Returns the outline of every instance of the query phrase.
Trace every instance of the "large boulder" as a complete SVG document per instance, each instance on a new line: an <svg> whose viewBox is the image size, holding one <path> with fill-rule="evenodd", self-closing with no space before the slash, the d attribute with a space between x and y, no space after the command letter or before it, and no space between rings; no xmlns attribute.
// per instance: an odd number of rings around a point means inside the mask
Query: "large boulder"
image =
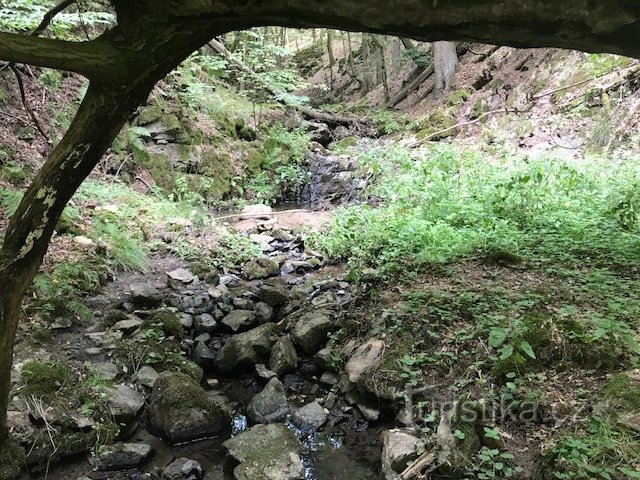
<svg viewBox="0 0 640 480"><path fill-rule="evenodd" d="M249 280L262 279L274 276L279 275L280 271L280 267L278 263L268 258L260 258L247 262L243 268L244 274Z"/></svg>
<svg viewBox="0 0 640 480"><path fill-rule="evenodd" d="M289 412L289 407L283 384L276 378L272 378L261 392L254 396L247 408L247 416L256 423L271 423L285 418Z"/></svg>
<svg viewBox="0 0 640 480"><path fill-rule="evenodd" d="M267 323L244 333L234 335L228 338L225 344L220 350L215 363L217 368L223 372L229 372L238 369L245 369L252 368L255 364L266 363L268 359L275 340L276 333L279 329L278 325L271 323Z"/></svg>
<svg viewBox="0 0 640 480"><path fill-rule="evenodd" d="M374 338L358 348L351 357L345 366L345 371L348 376L350 382L357 384L362 380L370 375L379 366L383 359L385 348L384 341Z"/></svg>
<svg viewBox="0 0 640 480"><path fill-rule="evenodd" d="M302 447L294 433L283 424L278 424L257 425L223 443L232 457L240 463L234 470L234 475L237 480L300 480L304 478L304 469L301 459Z"/></svg>
<svg viewBox="0 0 640 480"><path fill-rule="evenodd" d="M142 443L120 443L102 447L91 462L95 469L102 471L122 470L141 467L150 459L154 452L153 448L150 445Z"/></svg>
<svg viewBox="0 0 640 480"><path fill-rule="evenodd" d="M279 376L296 371L299 359L293 343L289 336L284 336L277 340L273 347L269 361L269 368Z"/></svg>
<svg viewBox="0 0 640 480"><path fill-rule="evenodd" d="M289 291L284 287L280 286L266 285L266 284L261 286L258 292L258 296L261 302L265 303L272 307L278 307L284 305L288 301L289 297Z"/></svg>
<svg viewBox="0 0 640 480"><path fill-rule="evenodd" d="M202 387L189 377L180 373L164 372L157 378L151 397L148 412L149 426L163 436L172 443L181 443L213 436L229 428L231 419L230 414L225 407L206 392Z"/></svg>
<svg viewBox="0 0 640 480"><path fill-rule="evenodd" d="M117 385L114 389L110 390L108 394L109 398L108 403L109 412L116 422L120 424L128 424L136 420L138 414L144 405L144 397L135 390L125 385Z"/></svg>
<svg viewBox="0 0 640 480"><path fill-rule="evenodd" d="M318 310L304 314L296 323L293 329L292 333L294 341L303 349L306 354L312 355L318 352L325 344L327 340L327 335L333 330L334 323L327 311Z"/></svg>
<svg viewBox="0 0 640 480"><path fill-rule="evenodd" d="M152 308L160 305L163 299L163 295L161 291L154 286L146 282L138 282L130 284L130 294L132 303L137 306Z"/></svg>
<svg viewBox="0 0 640 480"><path fill-rule="evenodd" d="M424 443L419 438L396 429L383 431L381 435L382 450L381 459L381 470L385 480L396 480L399 476L398 474L405 470L407 464L417 458L417 452L419 447L423 447Z"/></svg>

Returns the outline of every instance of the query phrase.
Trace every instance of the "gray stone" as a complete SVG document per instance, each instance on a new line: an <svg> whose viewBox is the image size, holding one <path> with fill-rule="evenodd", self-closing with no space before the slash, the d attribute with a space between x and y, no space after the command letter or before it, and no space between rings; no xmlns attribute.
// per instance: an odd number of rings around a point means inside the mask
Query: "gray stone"
<svg viewBox="0 0 640 480"><path fill-rule="evenodd" d="M199 342L207 343L208 342L211 340L211 335L208 333L201 333L203 334L199 334L194 340L196 343Z"/></svg>
<svg viewBox="0 0 640 480"><path fill-rule="evenodd" d="M333 366L334 350L332 346L328 345L319 351L318 351L314 357L315 362L320 368L325 369L331 368Z"/></svg>
<svg viewBox="0 0 640 480"><path fill-rule="evenodd" d="M306 354L312 355L318 352L327 341L327 336L333 328L333 321L325 311L315 311L304 314L297 322L292 332L294 341L303 349Z"/></svg>
<svg viewBox="0 0 640 480"><path fill-rule="evenodd" d="M175 460L162 470L162 478L166 480L201 480L204 476L204 472L202 467L199 462L182 457Z"/></svg>
<svg viewBox="0 0 640 480"><path fill-rule="evenodd" d="M339 379L338 375L333 372L325 371L321 376L319 380L321 383L332 386L336 385L339 383Z"/></svg>
<svg viewBox="0 0 640 480"><path fill-rule="evenodd" d="M240 310L247 310L252 311L254 308L254 303L253 301L246 298L240 297L235 297L232 303L234 307Z"/></svg>
<svg viewBox="0 0 640 480"><path fill-rule="evenodd" d="M243 270L244 274L249 280L262 279L274 276L279 275L280 271L280 267L278 263L267 258L258 258L258 259L249 261L244 265Z"/></svg>
<svg viewBox="0 0 640 480"><path fill-rule="evenodd" d="M382 474L385 480L396 480L399 474L407 467L409 462L414 461L417 457L417 449L424 446L424 442L414 436L396 429L383 431L381 435L382 450L381 459Z"/></svg>
<svg viewBox="0 0 640 480"><path fill-rule="evenodd" d="M256 303L254 308L256 316L256 320L260 323L265 323L273 320L274 316L274 309L269 305L263 302Z"/></svg>
<svg viewBox="0 0 640 480"><path fill-rule="evenodd" d="M194 323L194 319L193 315L186 313L179 313L179 319L181 324L185 329L189 330L193 327Z"/></svg>
<svg viewBox="0 0 640 480"><path fill-rule="evenodd" d="M220 322L233 332L235 333L246 330L252 326L255 323L256 317L255 313L253 311L243 310L234 310L224 317L224 319Z"/></svg>
<svg viewBox="0 0 640 480"><path fill-rule="evenodd" d="M176 290L180 290L186 285L193 283L196 277L189 271L183 268L179 268L169 272L167 272L167 280L168 286Z"/></svg>
<svg viewBox="0 0 640 480"><path fill-rule="evenodd" d="M247 408L247 416L256 423L271 423L285 418L289 412L289 407L283 385L277 378L272 378L262 391L255 396L250 402Z"/></svg>
<svg viewBox="0 0 640 480"><path fill-rule="evenodd" d="M145 323L141 320L136 318L131 318L126 320L122 320L118 322L113 326L113 330L117 330L122 332L126 335L131 335L139 328Z"/></svg>
<svg viewBox="0 0 640 480"><path fill-rule="evenodd" d="M120 341L122 340L123 335L121 331L111 331L107 332L99 332L89 333L85 334L87 337L99 346L106 349L115 349Z"/></svg>
<svg viewBox="0 0 640 480"><path fill-rule="evenodd" d="M108 394L110 397L108 403L109 410L117 423L129 423L135 420L138 414L144 405L144 397L133 389L125 385L117 385L114 389L110 390Z"/></svg>
<svg viewBox="0 0 640 480"><path fill-rule="evenodd" d="M203 342L198 342L193 352L193 361L205 371L212 371L215 367L215 361L216 357Z"/></svg>
<svg viewBox="0 0 640 480"><path fill-rule="evenodd" d="M208 394L202 387L191 378L182 374L170 372L163 372L156 382L151 397L148 412L148 421L151 429L157 431L171 443L181 443L209 437L220 433L229 428L231 420L230 414L225 407Z"/></svg>
<svg viewBox="0 0 640 480"><path fill-rule="evenodd" d="M134 305L142 307L148 307L152 308L158 306L162 303L163 297L161 291L152 285L140 282L130 284L130 294L132 302Z"/></svg>
<svg viewBox="0 0 640 480"><path fill-rule="evenodd" d="M208 290L208 294L215 303L222 302L229 296L229 291L227 287L223 285L219 285L215 287L210 287Z"/></svg>
<svg viewBox="0 0 640 480"><path fill-rule="evenodd" d="M323 407L317 402L312 402L297 410L293 415L292 419L292 423L297 427L304 431L309 433L317 431L327 420L328 416Z"/></svg>
<svg viewBox="0 0 640 480"><path fill-rule="evenodd" d="M137 373L137 379L138 383L146 387L152 388L154 385L159 375L157 371L153 367L149 366L142 366Z"/></svg>
<svg viewBox="0 0 640 480"><path fill-rule="evenodd" d="M256 367L256 374L261 378L265 379L270 380L270 379L278 376L277 373L273 371L268 369L265 364L257 364Z"/></svg>
<svg viewBox="0 0 640 480"><path fill-rule="evenodd" d="M228 338L224 346L222 347L216 360L216 367L223 372L229 372L236 369L245 369L252 368L255 364L264 363L268 360L272 346L275 341L275 334L279 329L278 325L271 323L267 323L244 333L234 335Z"/></svg>
<svg viewBox="0 0 640 480"><path fill-rule="evenodd" d="M240 220L253 219L269 219L273 214L273 209L269 206L262 204L255 204L253 205L247 205L242 211L240 216Z"/></svg>
<svg viewBox="0 0 640 480"><path fill-rule="evenodd" d="M102 471L122 470L141 467L150 459L154 452L153 448L150 445L142 443L118 443L100 448L98 455L92 459L92 464L97 470Z"/></svg>
<svg viewBox="0 0 640 480"><path fill-rule="evenodd" d="M272 349L269 361L269 368L279 376L296 371L299 359L293 343L289 336L284 336L277 340Z"/></svg>
<svg viewBox="0 0 640 480"><path fill-rule="evenodd" d="M269 285L262 285L258 292L259 300L273 307L277 307L283 305L288 301L289 297L289 293L286 288L282 287L275 286Z"/></svg>
<svg viewBox="0 0 640 480"><path fill-rule="evenodd" d="M362 379L370 376L379 366L383 359L385 348L384 341L374 338L358 348L351 357L345 366L345 370L350 381L354 383L359 383Z"/></svg>
<svg viewBox="0 0 640 480"><path fill-rule="evenodd" d="M232 457L240 463L234 470L234 475L237 480L302 480L304 476L304 469L301 459L302 447L294 433L283 424L271 424L267 425L257 425L246 431L228 440L223 444L227 449Z"/></svg>
<svg viewBox="0 0 640 480"><path fill-rule="evenodd" d="M217 323L213 316L206 313L204 313L195 317L194 325L196 333L214 333L217 327Z"/></svg>
<svg viewBox="0 0 640 480"><path fill-rule="evenodd" d="M99 363L94 363L92 366L95 372L98 376L107 380L113 380L117 377L120 372L120 370L117 365L111 362L103 362Z"/></svg>
<svg viewBox="0 0 640 480"><path fill-rule="evenodd" d="M371 399L360 393L356 391L349 391L345 397L345 398L350 404L355 405L362 414L364 418L368 421L377 421L380 417L380 411L378 407Z"/></svg>

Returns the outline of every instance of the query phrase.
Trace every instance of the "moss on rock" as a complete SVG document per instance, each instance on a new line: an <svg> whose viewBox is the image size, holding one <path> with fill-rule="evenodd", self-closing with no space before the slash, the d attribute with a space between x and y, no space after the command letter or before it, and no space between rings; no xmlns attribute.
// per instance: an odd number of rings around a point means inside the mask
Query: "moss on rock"
<svg viewBox="0 0 640 480"><path fill-rule="evenodd" d="M70 377L70 372L65 366L58 363L50 362L32 361L25 364L22 369L22 379L25 385L25 392L30 395L41 396L51 396L66 384Z"/></svg>

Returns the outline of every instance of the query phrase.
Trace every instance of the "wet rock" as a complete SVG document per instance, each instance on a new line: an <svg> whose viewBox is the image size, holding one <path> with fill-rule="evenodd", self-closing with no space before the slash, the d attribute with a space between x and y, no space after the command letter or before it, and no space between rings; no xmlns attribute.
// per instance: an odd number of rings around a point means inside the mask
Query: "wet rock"
<svg viewBox="0 0 640 480"><path fill-rule="evenodd" d="M196 343L199 342L206 343L210 341L211 339L211 335L208 333L202 333L198 335L194 340Z"/></svg>
<svg viewBox="0 0 640 480"><path fill-rule="evenodd" d="M327 420L328 416L323 407L317 402L312 402L297 410L293 415L292 419L292 423L301 430L309 433L317 431Z"/></svg>
<svg viewBox="0 0 640 480"><path fill-rule="evenodd" d="M323 404L326 409L331 410L334 408L338 400L338 396L334 393L333 392L329 392L324 400Z"/></svg>
<svg viewBox="0 0 640 480"><path fill-rule="evenodd" d="M417 449L425 445L419 438L399 430L387 430L382 432L381 437L382 448L381 461L381 468L385 480L396 480L398 476L408 465L408 463L414 461L417 457Z"/></svg>
<svg viewBox="0 0 640 480"><path fill-rule="evenodd" d="M149 366L142 366L137 373L137 380L140 385L151 388L153 387L159 375L157 371L153 367Z"/></svg>
<svg viewBox="0 0 640 480"><path fill-rule="evenodd" d="M113 326L113 330L117 330L122 332L126 335L132 335L136 330L142 326L144 322L142 320L135 318L131 318L126 320L122 320L118 322Z"/></svg>
<svg viewBox="0 0 640 480"><path fill-rule="evenodd" d="M270 369L276 373L279 376L295 371L299 361L298 356L293 343L289 335L278 339L274 345L270 355L269 364Z"/></svg>
<svg viewBox="0 0 640 480"><path fill-rule="evenodd" d="M125 385L117 385L115 388L109 391L108 407L111 414L117 423L129 424L135 420L138 414L144 405L144 397L133 389Z"/></svg>
<svg viewBox="0 0 640 480"><path fill-rule="evenodd" d="M203 342L198 342L194 349L193 354L193 361L200 367L205 371L212 371L215 367L215 361L216 357Z"/></svg>
<svg viewBox="0 0 640 480"><path fill-rule="evenodd" d="M280 267L278 263L267 258L258 258L258 259L249 261L244 265L243 270L245 277L250 280L262 279L278 275L280 272Z"/></svg>
<svg viewBox="0 0 640 480"><path fill-rule="evenodd" d="M374 338L358 348L351 357L345 366L345 370L350 381L357 384L364 378L370 376L372 372L378 368L383 359L385 348L384 341Z"/></svg>
<svg viewBox="0 0 640 480"><path fill-rule="evenodd" d="M271 423L285 418L289 412L289 408L283 384L276 378L272 378L262 391L255 396L250 402L247 408L247 416L257 423Z"/></svg>
<svg viewBox="0 0 640 480"><path fill-rule="evenodd" d="M254 308L254 302L246 298L240 297L235 297L232 303L235 308L241 310L247 310L252 311Z"/></svg>
<svg viewBox="0 0 640 480"><path fill-rule="evenodd" d="M255 303L255 309L256 319L258 323L265 323L273 320L274 316L274 310L271 306L266 303L262 302Z"/></svg>
<svg viewBox="0 0 640 480"><path fill-rule="evenodd" d="M356 406L366 420L371 422L376 421L380 418L380 411L375 401L367 396L355 391L347 392L346 400L351 404Z"/></svg>
<svg viewBox="0 0 640 480"><path fill-rule="evenodd" d="M141 467L150 459L154 452L153 448L150 445L142 443L119 443L113 445L102 447L97 456L92 459L92 464L94 468L100 471L104 471L121 470Z"/></svg>
<svg viewBox="0 0 640 480"><path fill-rule="evenodd" d="M293 329L292 334L294 341L303 349L306 354L311 355L317 353L326 342L328 333L333 329L333 322L326 311L317 311L304 314L297 322Z"/></svg>
<svg viewBox="0 0 640 480"><path fill-rule="evenodd" d="M256 318L254 311L245 310L234 310L224 317L224 319L220 322L233 332L238 332L249 329L255 322Z"/></svg>
<svg viewBox="0 0 640 480"><path fill-rule="evenodd" d="M132 283L130 286L130 294L132 303L137 306L151 308L159 306L162 302L163 298L162 292L154 286L147 283Z"/></svg>
<svg viewBox="0 0 640 480"><path fill-rule="evenodd" d="M301 459L302 447L294 433L283 424L269 424L267 425L257 425L227 441L223 444L227 449L232 457L240 463L234 470L234 477L239 480L300 480L304 478L304 469Z"/></svg>
<svg viewBox="0 0 640 480"><path fill-rule="evenodd" d="M169 272L167 272L167 283L170 288L180 291L187 285L191 284L195 281L196 277L189 271L183 268L179 268Z"/></svg>
<svg viewBox="0 0 640 480"><path fill-rule="evenodd" d="M231 419L228 411L191 378L183 374L168 372L164 372L159 377L154 387L148 411L148 419L150 427L161 434L172 443L181 443L209 437L225 430L229 427Z"/></svg>
<svg viewBox="0 0 640 480"><path fill-rule="evenodd" d="M221 349L215 363L217 368L223 372L229 372L235 369L245 369L253 367L255 364L266 363L271 351L272 346L275 341L275 334L279 329L278 325L271 323L267 323L244 333L234 335L227 339L226 343Z"/></svg>
<svg viewBox="0 0 640 480"><path fill-rule="evenodd" d="M375 468L366 468L361 464L350 458L344 448L336 447L336 444L320 433L317 443L317 450L314 454L313 467L314 478L321 479L376 480L380 478Z"/></svg>
<svg viewBox="0 0 640 480"><path fill-rule="evenodd" d="M240 216L240 220L253 219L270 219L273 213L273 209L269 206L262 204L255 204L253 205L247 205L242 211Z"/></svg>
<svg viewBox="0 0 640 480"><path fill-rule="evenodd" d="M204 476L204 472L202 467L199 462L182 457L175 460L162 470L162 478L165 480L201 480Z"/></svg>
<svg viewBox="0 0 640 480"><path fill-rule="evenodd" d="M205 313L195 317L194 326L196 333L214 333L217 327L217 323L213 316L209 314Z"/></svg>
<svg viewBox="0 0 640 480"><path fill-rule="evenodd" d="M284 305L289 299L289 293L286 288L282 287L275 286L269 285L262 285L258 292L259 299L263 302L272 307L278 307Z"/></svg>
<svg viewBox="0 0 640 480"><path fill-rule="evenodd" d="M337 385L339 382L339 378L335 373L327 371L322 374L319 380L321 383L332 386Z"/></svg>

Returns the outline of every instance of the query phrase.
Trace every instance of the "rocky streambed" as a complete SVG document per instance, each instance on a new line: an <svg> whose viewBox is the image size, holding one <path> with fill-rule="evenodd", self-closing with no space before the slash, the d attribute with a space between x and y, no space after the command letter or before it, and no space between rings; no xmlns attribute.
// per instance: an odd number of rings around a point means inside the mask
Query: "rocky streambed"
<svg viewBox="0 0 640 480"><path fill-rule="evenodd" d="M344 313L359 301L363 287L347 282L342 268L328 265L322 256L305 248L305 236L279 225L276 216L248 214L247 232L261 247L264 255L224 273L213 271L199 278L170 260L158 265L154 274L120 279L90 302L98 321L90 327L61 333L68 355L92 371L96 404L79 410L75 404L34 407L37 401L16 396L9 412L13 431L29 450L27 463L34 477L62 478L267 479L360 479L393 478L416 453L417 437L394 430L389 400L382 400L362 386L363 380L381 363L385 343L374 338L343 343L335 340L345 333Z"/></svg>

